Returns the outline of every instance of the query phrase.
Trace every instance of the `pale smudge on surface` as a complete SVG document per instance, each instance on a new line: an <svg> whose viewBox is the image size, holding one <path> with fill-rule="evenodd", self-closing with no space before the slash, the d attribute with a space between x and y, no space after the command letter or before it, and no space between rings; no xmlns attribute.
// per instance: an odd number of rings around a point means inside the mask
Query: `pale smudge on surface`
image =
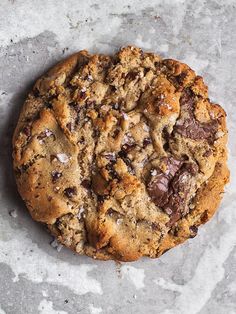
<svg viewBox="0 0 236 314"><path fill-rule="evenodd" d="M44 297L48 297L48 295L47 291L43 290L42 289L42 294Z"/></svg>
<svg viewBox="0 0 236 314"><path fill-rule="evenodd" d="M172 30L175 38L177 38L177 42L179 33L183 26L183 22L186 14L187 2L188 1L182 0L178 0L176 1L169 1L169 6L174 5L175 15L175 19L170 19L170 21L172 24ZM179 5L175 5L177 4L177 1Z"/></svg>
<svg viewBox="0 0 236 314"><path fill-rule="evenodd" d="M163 52L161 53L165 53L168 52L169 48L169 45L167 44L163 44L159 46L158 47L158 51Z"/></svg>
<svg viewBox="0 0 236 314"><path fill-rule="evenodd" d="M40 303L38 307L39 313L40 314L67 314L67 312L63 311L58 311L53 308L53 302L51 301L46 300L48 299L43 299Z"/></svg>
<svg viewBox="0 0 236 314"><path fill-rule="evenodd" d="M14 1L14 11L7 0L2 0L0 8L0 14L2 18L2 25L8 24L8 37L0 28L0 34L1 46L8 46L11 37L16 42L25 37L35 37L45 31L53 32L57 36L59 41L62 46L68 44L68 38L72 39L70 43L72 49L78 49L78 46L88 48L94 45L95 40L100 47L99 40L100 36L102 40L106 34L109 38L112 34L116 34L122 22L122 18L119 14L124 13L125 7L128 13L127 5L132 5L133 11L140 11L162 2L161 0L150 0L136 3L132 0L120 0L119 5L115 5L111 2L93 1L99 5L99 10L90 5L90 1L83 1L83 5L78 1L70 5L71 0L61 5L55 5L51 2L39 1L35 0L29 1ZM92 32L90 24L92 22L94 30ZM18 20L21 20L21 27L19 28ZM110 46L104 42L101 46ZM38 10L32 10L32 7L36 7ZM90 23L84 22L87 18ZM25 12L31 12L31 14L25 14ZM112 11L112 15L108 14ZM81 11L81 5L83 8Z"/></svg>
<svg viewBox="0 0 236 314"><path fill-rule="evenodd" d="M45 282L55 284L66 287L72 290L75 294L82 295L89 292L97 294L102 294L101 286L99 282L88 275L88 273L95 269L97 265L92 265L82 264L77 266L62 261L49 255L41 249L28 238L26 232L21 230L17 230L17 234L12 228L8 222L1 218L0 223L1 236L0 243L0 262L5 263L10 266L15 276L13 279L14 282L18 281L20 276L37 283ZM20 243L21 247L19 250L19 244ZM60 273L60 278L58 275Z"/></svg>
<svg viewBox="0 0 236 314"><path fill-rule="evenodd" d="M132 282L136 289L140 289L144 288L145 284L144 283L145 274L144 269L137 268L129 265L122 265L121 268L121 275L126 278L130 281Z"/></svg>
<svg viewBox="0 0 236 314"><path fill-rule="evenodd" d="M141 34L138 34L138 35L135 41L135 45L138 45L136 46L141 47L145 49L151 49L152 45L151 39L147 40L146 36L144 39Z"/></svg>
<svg viewBox="0 0 236 314"><path fill-rule="evenodd" d="M6 312L2 310L1 305L0 306L0 314L6 314Z"/></svg>
<svg viewBox="0 0 236 314"><path fill-rule="evenodd" d="M89 308L90 314L97 314L102 313L102 308L100 307L96 307L92 304L89 304Z"/></svg>
<svg viewBox="0 0 236 314"><path fill-rule="evenodd" d="M209 64L209 60L206 59L206 60L198 58L197 55L197 53L191 53L191 55L187 55L184 59L180 60L185 63L189 66L196 72L199 74L201 74L201 71L205 69L208 65Z"/></svg>

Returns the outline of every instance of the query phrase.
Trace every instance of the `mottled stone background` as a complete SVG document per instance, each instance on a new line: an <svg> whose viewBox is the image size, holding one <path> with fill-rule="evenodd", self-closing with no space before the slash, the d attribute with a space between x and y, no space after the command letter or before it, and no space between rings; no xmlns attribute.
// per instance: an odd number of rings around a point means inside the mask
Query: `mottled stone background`
<svg viewBox="0 0 236 314"><path fill-rule="evenodd" d="M0 187L0 314L57 314L140 313L175 314L231 314L236 313L236 131L236 0L189 1L179 0L113 0L109 1L89 0L0 0ZM231 183L228 187L220 209L211 222L201 228L198 236L156 260L143 259L138 262L118 265L113 262L100 262L84 257L76 256L65 248L59 252L50 245L51 237L40 225L32 221L17 193L12 173L11 162L11 138L18 114L26 95L36 78L59 60L77 50L86 48L93 52L110 53L127 44L137 45L147 50L155 51L166 57L171 57L183 60L204 77L210 89L210 97L224 106L227 112L230 135L230 153Z"/></svg>

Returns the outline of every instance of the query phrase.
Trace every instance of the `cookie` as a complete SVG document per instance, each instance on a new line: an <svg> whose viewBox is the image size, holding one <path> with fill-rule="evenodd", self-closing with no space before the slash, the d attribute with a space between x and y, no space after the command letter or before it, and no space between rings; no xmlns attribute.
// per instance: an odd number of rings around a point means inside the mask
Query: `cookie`
<svg viewBox="0 0 236 314"><path fill-rule="evenodd" d="M199 226L209 220L215 212L223 195L224 185L228 182L229 174L226 163L227 155L226 145L227 133L224 110L218 105L211 102L208 97L208 90L202 79L186 64L170 59L162 59L156 54L144 52L138 48L129 46L121 49L115 56L92 55L85 51L80 51L57 65L37 81L25 102L13 138L13 150L14 168L18 189L34 220L44 223L59 242L80 254L84 254L99 259L113 259L123 261L133 261L143 256L158 257L166 251L188 239L196 236Z"/></svg>

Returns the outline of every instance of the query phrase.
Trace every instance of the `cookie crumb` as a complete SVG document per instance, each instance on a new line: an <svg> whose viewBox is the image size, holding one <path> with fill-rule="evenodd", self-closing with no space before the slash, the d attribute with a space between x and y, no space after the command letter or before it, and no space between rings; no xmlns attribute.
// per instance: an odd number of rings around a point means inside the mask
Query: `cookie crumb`
<svg viewBox="0 0 236 314"><path fill-rule="evenodd" d="M10 216L14 218L17 218L18 215L16 210L14 209L15 210L11 210L9 213Z"/></svg>
<svg viewBox="0 0 236 314"><path fill-rule="evenodd" d="M63 247L63 245L58 242L56 238L49 244L54 248L59 252L60 252Z"/></svg>

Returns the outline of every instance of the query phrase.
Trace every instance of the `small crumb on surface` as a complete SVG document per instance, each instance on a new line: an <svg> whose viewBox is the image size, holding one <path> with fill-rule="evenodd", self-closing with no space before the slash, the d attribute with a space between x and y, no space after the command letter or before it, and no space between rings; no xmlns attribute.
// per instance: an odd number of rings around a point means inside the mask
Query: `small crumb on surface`
<svg viewBox="0 0 236 314"><path fill-rule="evenodd" d="M17 218L18 215L16 210L11 210L10 212L9 210L9 215L14 218Z"/></svg>
<svg viewBox="0 0 236 314"><path fill-rule="evenodd" d="M55 239L49 244L54 248L59 252L60 252L63 247L63 245L58 242L57 239Z"/></svg>

